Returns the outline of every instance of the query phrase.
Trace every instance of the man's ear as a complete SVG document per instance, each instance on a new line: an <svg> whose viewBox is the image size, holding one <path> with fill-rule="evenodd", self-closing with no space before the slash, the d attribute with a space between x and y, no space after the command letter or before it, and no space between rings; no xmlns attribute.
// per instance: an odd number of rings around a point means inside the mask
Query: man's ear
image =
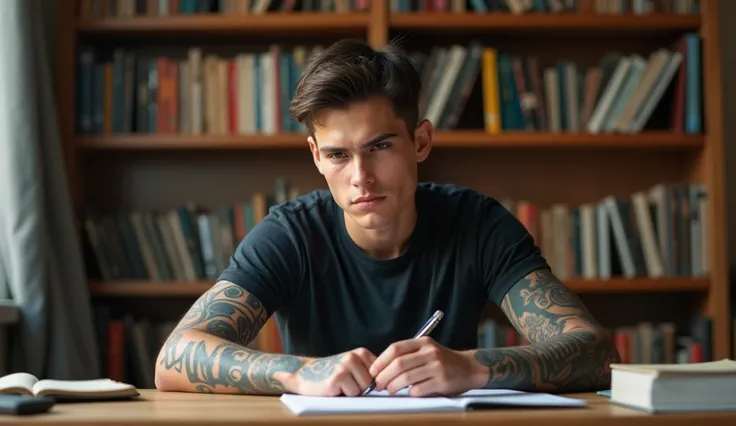
<svg viewBox="0 0 736 426"><path fill-rule="evenodd" d="M419 122L416 127L414 132L415 148L415 154L418 162L423 162L428 156L431 150L434 134L434 128L431 122L425 119Z"/></svg>
<svg viewBox="0 0 736 426"><path fill-rule="evenodd" d="M317 143L313 137L314 136L309 136L307 140L313 159L315 165L320 173L322 174L322 172L320 166L321 165L320 160L320 154Z"/></svg>

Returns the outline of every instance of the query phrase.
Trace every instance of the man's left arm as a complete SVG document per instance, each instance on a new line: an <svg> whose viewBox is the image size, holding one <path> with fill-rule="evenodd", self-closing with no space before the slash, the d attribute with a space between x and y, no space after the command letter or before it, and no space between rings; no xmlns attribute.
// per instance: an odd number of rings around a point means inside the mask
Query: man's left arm
<svg viewBox="0 0 736 426"><path fill-rule="evenodd" d="M538 269L517 282L507 293L501 302L501 309L518 332L530 341L531 345L502 348L478 349L472 352L474 359L488 373L484 388L504 388L534 391L567 392L582 392L610 388L610 364L620 362L619 354L611 340L589 312L577 295L569 289L548 269Z"/></svg>

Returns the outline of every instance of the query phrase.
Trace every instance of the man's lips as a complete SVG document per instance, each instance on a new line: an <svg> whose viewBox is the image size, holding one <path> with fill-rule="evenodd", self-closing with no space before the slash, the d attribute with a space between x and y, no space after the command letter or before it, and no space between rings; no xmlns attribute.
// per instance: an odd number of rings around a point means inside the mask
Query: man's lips
<svg viewBox="0 0 736 426"><path fill-rule="evenodd" d="M383 196L362 196L364 197L355 198L357 199L353 200L353 204L357 204L374 201L377 201L384 198Z"/></svg>

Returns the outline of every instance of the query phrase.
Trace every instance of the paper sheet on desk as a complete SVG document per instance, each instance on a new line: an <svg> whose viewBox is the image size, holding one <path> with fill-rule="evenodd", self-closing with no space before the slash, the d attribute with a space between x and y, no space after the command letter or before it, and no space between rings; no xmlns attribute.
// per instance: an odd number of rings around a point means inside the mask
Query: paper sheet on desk
<svg viewBox="0 0 736 426"><path fill-rule="evenodd" d="M471 406L484 407L584 407L588 404L583 400L542 393L531 393L509 390L472 390L456 397L410 397L406 389L393 396L388 395L385 391L372 393L366 396L352 397L320 397L285 394L281 396L281 401L294 415L331 414L352 414L399 413L445 411L465 411Z"/></svg>

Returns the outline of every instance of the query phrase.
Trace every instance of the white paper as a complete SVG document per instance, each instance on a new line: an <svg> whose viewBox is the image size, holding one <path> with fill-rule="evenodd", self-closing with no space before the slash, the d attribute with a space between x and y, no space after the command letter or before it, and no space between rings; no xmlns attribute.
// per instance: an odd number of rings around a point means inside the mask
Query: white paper
<svg viewBox="0 0 736 426"><path fill-rule="evenodd" d="M512 390L502 390L496 389L490 390L480 389L466 392L460 399L465 402L465 406L472 404L478 404L498 406L554 407L584 407L588 405L585 400L566 397L545 393L531 393Z"/></svg>
<svg viewBox="0 0 736 426"><path fill-rule="evenodd" d="M321 397L287 394L281 395L281 401L294 415L347 414L403 413L418 412L447 411L465 411L469 405L493 407L586 407L586 400L576 399L543 393L531 393L509 390L472 390L456 397L410 397L405 389L394 395L390 395L386 392L373 392L367 396L349 397Z"/></svg>

